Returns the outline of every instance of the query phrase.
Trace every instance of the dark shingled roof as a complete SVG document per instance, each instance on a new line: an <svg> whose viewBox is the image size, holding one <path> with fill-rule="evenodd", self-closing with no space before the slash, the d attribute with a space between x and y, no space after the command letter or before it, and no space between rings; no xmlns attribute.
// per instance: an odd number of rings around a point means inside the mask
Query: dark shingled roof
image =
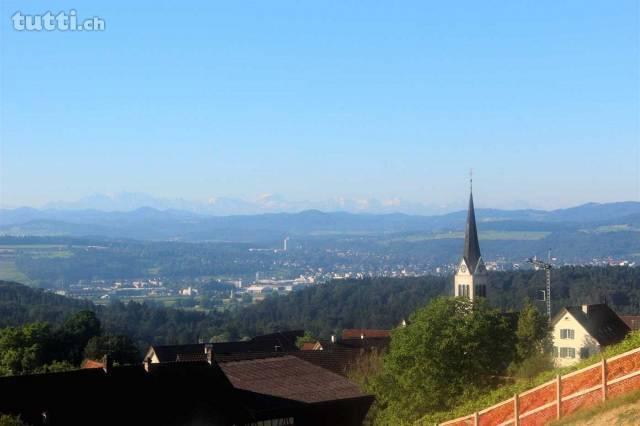
<svg viewBox="0 0 640 426"><path fill-rule="evenodd" d="M360 339L363 334L365 338L390 337L390 330L376 329L344 329L342 332L342 339Z"/></svg>
<svg viewBox="0 0 640 426"><path fill-rule="evenodd" d="M293 352L290 354L341 375L346 376L350 368L356 363L358 358L362 355L374 351L381 353L388 348L390 341L390 337L380 337L382 338L348 339L344 339L335 343L325 340L319 340L323 350L305 350Z"/></svg>
<svg viewBox="0 0 640 426"><path fill-rule="evenodd" d="M343 399L364 397L356 384L337 374L293 356L289 356L223 363L219 366L235 388L257 393L305 403L315 403Z"/></svg>
<svg viewBox="0 0 640 426"><path fill-rule="evenodd" d="M464 250L463 255L468 268L471 274L475 273L479 261L481 256L477 231L474 207L472 192L470 195L467 219L465 231Z"/></svg>
<svg viewBox="0 0 640 426"><path fill-rule="evenodd" d="M42 413L46 413L49 423L55 425L90 424L100 426L120 424L155 424L171 426L194 425L221 425L255 424L262 420L277 419L291 419L297 425L361 425L374 397L362 393L356 385L345 378L295 357L279 354L273 357L222 363L192 362L174 362L93 369L20 376L0 377L0 412L17 415L30 424L42 424ZM245 352L244 356L256 356Z"/></svg>
<svg viewBox="0 0 640 426"><path fill-rule="evenodd" d="M292 331L280 332L255 337L247 341L210 343L215 357L226 354L253 353L264 353L281 351L286 352L298 349L295 344L297 338L305 333L301 330L296 330ZM160 362L190 361L201 360L206 360L205 351L205 344L187 344L183 345L157 345L151 346Z"/></svg>
<svg viewBox="0 0 640 426"><path fill-rule="evenodd" d="M604 346L617 343L622 340L630 331L629 327L607 304L594 304L592 305L587 305L587 313L584 312L582 306L578 306L566 307L557 314L553 322L554 324L564 315L565 311L571 314L587 331L600 345Z"/></svg>
<svg viewBox="0 0 640 426"><path fill-rule="evenodd" d="M627 324L631 330L640 330L640 316L638 315L623 315L619 317Z"/></svg>

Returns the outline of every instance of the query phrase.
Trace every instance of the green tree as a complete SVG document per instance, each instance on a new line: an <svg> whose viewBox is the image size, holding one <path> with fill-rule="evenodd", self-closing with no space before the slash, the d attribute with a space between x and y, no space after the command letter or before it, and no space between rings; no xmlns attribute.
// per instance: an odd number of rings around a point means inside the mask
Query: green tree
<svg viewBox="0 0 640 426"><path fill-rule="evenodd" d="M371 389L376 395L380 412L378 422L385 424L400 424L412 421L429 412L438 411L452 406L466 395L487 387L495 380L495 376L503 373L514 357L514 333L506 318L483 301L473 302L463 298L447 298L442 297L434 300L427 306L414 312L407 327L398 328L393 331L389 353L384 357L382 373L371 384Z"/></svg>
<svg viewBox="0 0 640 426"><path fill-rule="evenodd" d="M516 336L517 340L516 345L516 361L520 362L532 356L540 353L548 349L549 335L549 327L547 318L539 313L535 307L528 302L520 312L517 325Z"/></svg>
<svg viewBox="0 0 640 426"><path fill-rule="evenodd" d="M313 343L317 341L317 340L309 331L305 331L303 336L301 336L297 337L295 345L300 349L306 343Z"/></svg>
<svg viewBox="0 0 640 426"><path fill-rule="evenodd" d="M91 359L98 360L108 354L115 362L121 364L132 364L140 362L141 358L139 350L131 339L126 336L107 335L95 336L90 339L84 350L84 357Z"/></svg>
<svg viewBox="0 0 640 426"><path fill-rule="evenodd" d="M44 323L36 323L26 325L22 327L7 327L0 330L0 374L5 375L15 375L27 373L46 363L47 348L51 339L51 331L49 326Z"/></svg>
<svg viewBox="0 0 640 426"><path fill-rule="evenodd" d="M65 346L58 349L66 354L62 357L70 361L75 364L79 364L82 360L84 348L92 337L101 335L101 325L96 315L93 311L84 310L73 315L64 322L60 330L58 342Z"/></svg>
<svg viewBox="0 0 640 426"><path fill-rule="evenodd" d="M101 334L101 325L94 311L84 310L73 315L65 321L62 327L63 332L76 338L80 341L84 341L85 343L94 336Z"/></svg>
<svg viewBox="0 0 640 426"><path fill-rule="evenodd" d="M20 418L20 416L12 416L8 415L0 414L0 426L27 426Z"/></svg>
<svg viewBox="0 0 640 426"><path fill-rule="evenodd" d="M550 351L551 340L549 335L550 330L547 318L541 314L533 305L527 302L519 314L516 332L515 360L513 364L510 368L510 374L520 378L531 378L543 371L553 368L553 362Z"/></svg>

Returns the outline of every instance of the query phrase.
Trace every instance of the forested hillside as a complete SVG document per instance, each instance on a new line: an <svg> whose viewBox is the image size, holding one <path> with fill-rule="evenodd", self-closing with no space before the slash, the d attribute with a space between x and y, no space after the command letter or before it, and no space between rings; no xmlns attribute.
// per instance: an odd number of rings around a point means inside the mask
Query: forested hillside
<svg viewBox="0 0 640 426"><path fill-rule="evenodd" d="M345 328L363 327L380 328L391 328L436 296L451 294L452 277L424 276L426 277L395 279L385 278L345 281L336 281L283 296L270 297L262 302L234 312L195 312L166 308L148 303L134 303L124 304L116 301L104 307L95 306L88 302L67 298L13 283L0 282L0 326L19 325L42 320L57 325L68 315L83 309L95 310L106 331L116 334L127 334L142 346L151 343L180 343L193 342L199 339L237 339L278 330L303 328L319 336L326 337ZM606 301L620 314L640 314L640 268L618 267L567 267L553 271L553 305L555 311L563 306ZM504 310L519 309L527 299L544 311L544 302L538 300L544 285L544 273L534 271L491 273L489 303Z"/></svg>
<svg viewBox="0 0 640 426"><path fill-rule="evenodd" d="M46 322L59 325L68 315L84 309L94 309L94 305L88 301L73 299L36 289L12 282L0 281L0 327L13 326L34 322Z"/></svg>

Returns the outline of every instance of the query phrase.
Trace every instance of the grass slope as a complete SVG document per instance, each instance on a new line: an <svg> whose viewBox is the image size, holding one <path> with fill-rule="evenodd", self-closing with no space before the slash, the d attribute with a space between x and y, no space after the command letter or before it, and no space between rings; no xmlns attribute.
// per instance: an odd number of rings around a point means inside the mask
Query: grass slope
<svg viewBox="0 0 640 426"><path fill-rule="evenodd" d="M583 410L565 418L552 422L549 426L596 426L601 425L630 426L637 425L640 421L640 390L638 390L598 405L589 409Z"/></svg>

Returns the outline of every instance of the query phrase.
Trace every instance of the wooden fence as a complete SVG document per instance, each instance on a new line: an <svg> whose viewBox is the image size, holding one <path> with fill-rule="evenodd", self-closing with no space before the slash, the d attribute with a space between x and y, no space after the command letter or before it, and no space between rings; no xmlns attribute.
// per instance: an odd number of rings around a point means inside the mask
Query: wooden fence
<svg viewBox="0 0 640 426"><path fill-rule="evenodd" d="M640 388L640 347L610 358L580 370L556 378L552 380L481 411L442 423L439 426L519 426L542 425L570 414L578 410L595 405L608 399Z"/></svg>

